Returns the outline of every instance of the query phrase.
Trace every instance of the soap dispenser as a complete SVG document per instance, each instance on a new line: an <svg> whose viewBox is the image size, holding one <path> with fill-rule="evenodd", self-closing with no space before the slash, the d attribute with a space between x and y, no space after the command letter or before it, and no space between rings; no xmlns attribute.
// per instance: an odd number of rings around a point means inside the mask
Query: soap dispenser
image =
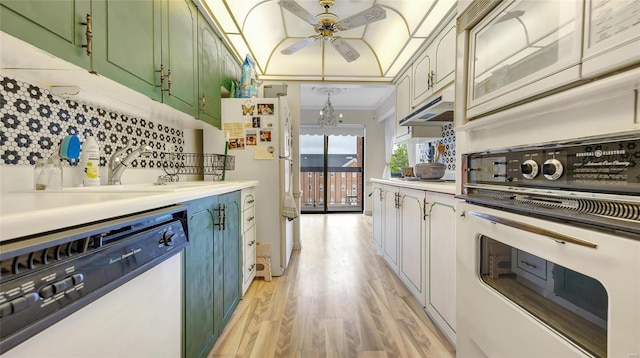
<svg viewBox="0 0 640 358"><path fill-rule="evenodd" d="M100 172L99 168L100 158L100 153L98 144L93 136L88 136L82 146L82 156L81 165L83 186L100 186Z"/></svg>

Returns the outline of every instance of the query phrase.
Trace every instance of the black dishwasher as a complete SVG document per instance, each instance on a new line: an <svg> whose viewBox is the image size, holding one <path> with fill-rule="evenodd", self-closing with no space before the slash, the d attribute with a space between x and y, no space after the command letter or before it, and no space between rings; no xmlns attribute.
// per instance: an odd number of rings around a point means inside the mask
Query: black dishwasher
<svg viewBox="0 0 640 358"><path fill-rule="evenodd" d="M187 216L186 206L178 205L110 219L0 243L0 354L5 352L128 281L179 252L188 245Z"/></svg>

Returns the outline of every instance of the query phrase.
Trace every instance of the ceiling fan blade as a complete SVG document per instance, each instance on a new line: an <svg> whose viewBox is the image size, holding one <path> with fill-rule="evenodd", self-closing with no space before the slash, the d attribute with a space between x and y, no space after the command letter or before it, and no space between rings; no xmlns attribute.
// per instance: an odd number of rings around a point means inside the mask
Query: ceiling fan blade
<svg viewBox="0 0 640 358"><path fill-rule="evenodd" d="M296 2L293 0L278 0L278 5L284 9L289 11L300 18L312 25L318 24L319 22L315 16L310 13Z"/></svg>
<svg viewBox="0 0 640 358"><path fill-rule="evenodd" d="M282 54L286 55L290 55L298 51L316 41L319 38L316 36L312 36L297 42L292 45L281 51Z"/></svg>
<svg viewBox="0 0 640 358"><path fill-rule="evenodd" d="M346 30L350 29L384 19L386 18L386 12L381 6L377 5L361 12L357 13L342 20L337 23L337 27L341 30Z"/></svg>
<svg viewBox="0 0 640 358"><path fill-rule="evenodd" d="M354 61L360 57L360 55L351 45L347 43L347 41L340 37L334 37L331 41L333 46L344 58L348 62Z"/></svg>

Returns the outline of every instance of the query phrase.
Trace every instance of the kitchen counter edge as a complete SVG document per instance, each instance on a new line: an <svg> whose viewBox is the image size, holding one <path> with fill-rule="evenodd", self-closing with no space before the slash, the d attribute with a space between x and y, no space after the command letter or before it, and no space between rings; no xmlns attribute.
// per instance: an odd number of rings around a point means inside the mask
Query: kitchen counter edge
<svg viewBox="0 0 640 358"><path fill-rule="evenodd" d="M371 182L376 183L406 188L422 190L447 194L455 195L456 191L456 185L454 181L448 182L411 181L406 181L398 179L371 179Z"/></svg>
<svg viewBox="0 0 640 358"><path fill-rule="evenodd" d="M0 242L60 229L76 226L120 216L132 214L211 196L219 195L257 186L259 182L255 180L247 180L228 185L213 186L173 192L140 192L118 193L63 193L11 192L2 193L2 201L0 214Z"/></svg>

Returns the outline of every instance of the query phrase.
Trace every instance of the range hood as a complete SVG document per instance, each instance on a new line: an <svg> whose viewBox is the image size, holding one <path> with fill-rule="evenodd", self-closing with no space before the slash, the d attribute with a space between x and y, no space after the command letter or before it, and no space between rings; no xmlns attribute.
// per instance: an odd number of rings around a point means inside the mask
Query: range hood
<svg viewBox="0 0 640 358"><path fill-rule="evenodd" d="M413 126L436 125L441 125L449 123L453 121L454 105L454 91L451 85L435 96L431 97L427 102L427 103L419 107L404 118L399 121L400 126Z"/></svg>

